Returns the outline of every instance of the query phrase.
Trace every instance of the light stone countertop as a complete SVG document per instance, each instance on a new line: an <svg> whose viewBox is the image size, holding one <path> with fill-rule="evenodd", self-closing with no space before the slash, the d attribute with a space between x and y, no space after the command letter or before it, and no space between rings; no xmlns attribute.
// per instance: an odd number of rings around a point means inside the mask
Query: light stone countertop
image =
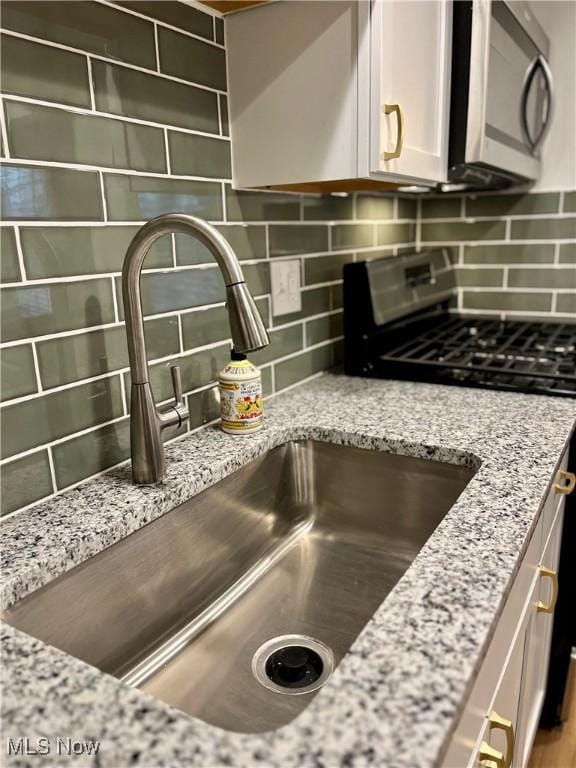
<svg viewBox="0 0 576 768"><path fill-rule="evenodd" d="M206 768L269 766L273 768L367 766L382 768L429 768L439 762L475 677L553 475L575 424L575 400L394 381L377 381L325 374L266 403L266 428L251 436L230 436L211 426L170 445L167 450L168 480L159 487L136 487L130 484L129 466L121 467L5 521L3 528L0 606L5 607L203 490L269 449L291 439L312 438L471 466L478 470L458 500L352 646L331 679L303 713L291 723L275 731L254 735L227 732L192 718L74 658L2 623L2 735L0 765L63 766ZM97 757L32 756L7 758L6 739L56 737L100 741ZM78 606L78 621L89 605Z"/></svg>

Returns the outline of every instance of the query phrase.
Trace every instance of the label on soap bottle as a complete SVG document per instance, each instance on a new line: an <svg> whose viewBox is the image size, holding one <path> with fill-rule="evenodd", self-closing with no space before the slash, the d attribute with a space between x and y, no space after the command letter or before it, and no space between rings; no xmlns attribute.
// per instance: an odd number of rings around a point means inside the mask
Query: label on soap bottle
<svg viewBox="0 0 576 768"><path fill-rule="evenodd" d="M231 361L220 374L219 380L221 423L222 429L227 432L236 434L249 432L261 428L263 424L262 389L260 371L246 359L241 361Z"/></svg>

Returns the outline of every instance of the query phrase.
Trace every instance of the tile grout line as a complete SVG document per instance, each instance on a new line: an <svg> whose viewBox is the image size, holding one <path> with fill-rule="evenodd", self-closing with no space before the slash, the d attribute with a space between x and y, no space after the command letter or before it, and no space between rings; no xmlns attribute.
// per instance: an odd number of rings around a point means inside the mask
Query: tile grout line
<svg viewBox="0 0 576 768"><path fill-rule="evenodd" d="M155 51L156 71L157 73L161 73L160 62L159 44L158 33L158 25L156 21L153 22L154 36L154 47Z"/></svg>
<svg viewBox="0 0 576 768"><path fill-rule="evenodd" d="M35 372L36 382L38 390L37 394L44 393L40 371L38 355L37 347L35 342L32 342L30 346L32 351L34 371Z"/></svg>
<svg viewBox="0 0 576 768"><path fill-rule="evenodd" d="M167 175L172 176L171 164L169 147L168 130L167 128L164 128L163 131L164 147L166 164L166 171Z"/></svg>
<svg viewBox="0 0 576 768"><path fill-rule="evenodd" d="M221 98L218 94L217 101L217 113L218 129L218 133L219 137L223 137L223 122L222 117Z"/></svg>
<svg viewBox="0 0 576 768"><path fill-rule="evenodd" d="M115 320L115 324L120 325L120 319L118 303L118 297L116 291L116 282L115 277L111 275L110 277L111 283L111 287L113 303L113 307Z"/></svg>
<svg viewBox="0 0 576 768"><path fill-rule="evenodd" d="M47 446L47 453L49 465L51 480L54 493L58 493L58 485L57 487L55 468L53 455L51 446Z"/></svg>
<svg viewBox="0 0 576 768"><path fill-rule="evenodd" d="M91 56L87 55L86 57L87 63L87 68L89 89L91 109L90 108L91 113L96 111L96 105L93 76Z"/></svg>
<svg viewBox="0 0 576 768"><path fill-rule="evenodd" d="M104 223L108 223L108 216L106 196L104 180L104 175L102 171L98 171L100 191L101 191L101 198L103 219Z"/></svg>
<svg viewBox="0 0 576 768"><path fill-rule="evenodd" d="M124 373L120 372L120 392L121 396L122 408L124 415L129 416L129 405L127 397L126 388L125 378Z"/></svg>
<svg viewBox="0 0 576 768"><path fill-rule="evenodd" d="M20 226L14 226L14 233L17 253L19 266L22 278L22 283L28 285L29 281L27 275L27 271L25 265L24 255L23 250L21 239ZM10 283L9 285L5 287L9 287Z"/></svg>

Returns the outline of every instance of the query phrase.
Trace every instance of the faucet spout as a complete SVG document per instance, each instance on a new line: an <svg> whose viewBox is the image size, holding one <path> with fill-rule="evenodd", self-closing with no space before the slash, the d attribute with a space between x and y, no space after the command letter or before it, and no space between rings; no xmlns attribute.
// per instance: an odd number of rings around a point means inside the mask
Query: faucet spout
<svg viewBox="0 0 576 768"><path fill-rule="evenodd" d="M149 381L149 373L146 352L140 288L140 277L145 257L156 240L165 234L180 233L192 235L206 246L217 262L225 282L229 317L234 348L240 352L254 351L270 344L268 334L252 297L246 285L240 264L231 246L219 231L205 221L185 214L175 213L160 216L148 222L136 233L127 250L122 268L122 287L131 378L130 428L133 481L138 484L152 484L164 479L165 465L162 432L168 426L180 426L188 417L188 410L182 397L179 370L176 366L171 370L175 396L174 403L160 410L155 404Z"/></svg>

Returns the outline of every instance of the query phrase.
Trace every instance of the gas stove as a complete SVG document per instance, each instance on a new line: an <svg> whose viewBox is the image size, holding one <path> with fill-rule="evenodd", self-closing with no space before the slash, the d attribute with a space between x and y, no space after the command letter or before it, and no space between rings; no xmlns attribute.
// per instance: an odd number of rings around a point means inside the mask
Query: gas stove
<svg viewBox="0 0 576 768"><path fill-rule="evenodd" d="M384 378L405 379L475 387L571 397L576 397L576 324L491 319L461 316L455 310L453 269L447 252L441 248L427 252L346 265L344 275L345 370L347 374Z"/></svg>

